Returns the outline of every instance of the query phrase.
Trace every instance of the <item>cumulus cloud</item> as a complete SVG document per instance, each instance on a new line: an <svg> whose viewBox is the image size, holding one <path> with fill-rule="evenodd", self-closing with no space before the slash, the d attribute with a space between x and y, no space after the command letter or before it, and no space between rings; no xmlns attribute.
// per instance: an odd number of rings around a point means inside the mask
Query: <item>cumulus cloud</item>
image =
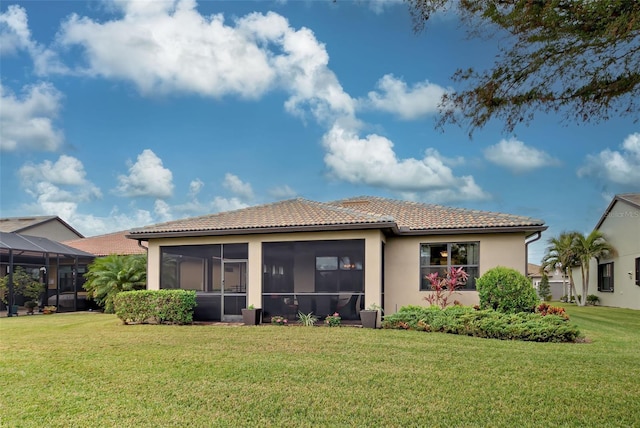
<svg viewBox="0 0 640 428"><path fill-rule="evenodd" d="M522 141L512 138L507 140L503 139L498 143L489 147L484 150L484 155L487 160L495 164L506 168L515 173L523 173L547 166L556 166L560 164L560 161L554 158L545 152L526 145Z"/></svg>
<svg viewBox="0 0 640 428"><path fill-rule="evenodd" d="M359 100L359 104L363 108L375 109L393 114L404 120L411 120L415 119L438 112L442 97L448 90L438 85L426 81L415 84L410 87L402 80L395 77L391 74L387 74L380 79L376 85L377 91L372 91L368 93L368 98Z"/></svg>
<svg viewBox="0 0 640 428"><path fill-rule="evenodd" d="M196 179L191 181L189 185L189 189L188 196L192 198L195 198L200 192L203 187L204 187L204 183L198 178Z"/></svg>
<svg viewBox="0 0 640 428"><path fill-rule="evenodd" d="M244 201L248 201L252 200L254 196L253 192L252 187L249 183L244 182L237 176L228 172L225 176L223 184L224 187L229 190L236 195L239 199Z"/></svg>
<svg viewBox="0 0 640 428"><path fill-rule="evenodd" d="M606 149L595 155L588 155L584 164L578 171L578 177L590 176L604 179L614 183L628 185L638 185L640 182L640 133L634 133L627 136L620 146L620 150L614 150Z"/></svg>
<svg viewBox="0 0 640 428"><path fill-rule="evenodd" d="M311 30L304 28L297 30L290 27L286 18L272 12L266 14L252 13L235 21L234 25L228 25L221 14L205 17L199 14L193 0L178 0L165 2L121 1L117 3L123 15L123 19L101 22L73 15L62 25L59 40L64 46L82 46L88 63L80 70L89 75L132 81L143 94L193 93L216 98L233 95L254 100L273 88L282 88L291 95L284 106L290 113L303 116L307 107L316 119L327 120L336 113L353 114L354 102L343 90L334 74L327 66L329 57L323 44L319 43Z"/></svg>
<svg viewBox="0 0 640 428"><path fill-rule="evenodd" d="M46 160L39 164L27 163L20 168L18 174L22 185L29 193L40 201L53 202L74 202L91 200L102 196L100 189L88 180L82 162L71 156L63 155L55 162Z"/></svg>
<svg viewBox="0 0 640 428"><path fill-rule="evenodd" d="M214 212L219 212L235 210L245 208L250 205L235 197L229 198L219 197L219 196L214 198L211 204Z"/></svg>
<svg viewBox="0 0 640 428"><path fill-rule="evenodd" d="M31 33L28 26L27 14L24 8L17 5L10 5L4 13L0 14L0 55L7 55L15 54L19 51L26 51L31 57L34 63L34 68L36 73L41 75L53 72L58 73L63 73L69 71L59 61L56 54L52 51L32 40Z"/></svg>
<svg viewBox="0 0 640 428"><path fill-rule="evenodd" d="M403 0L370 0L366 2L369 6L371 10L377 14L383 13L386 9L403 3Z"/></svg>
<svg viewBox="0 0 640 428"><path fill-rule="evenodd" d="M455 176L449 164L450 160L442 156L434 149L426 150L423 159L398 159L393 149L393 142L382 136L374 134L361 138L354 132L335 125L324 137L323 142L327 151L324 161L334 177L356 184L363 184L403 192L419 192L435 196L442 200L478 200L485 199L489 196L477 185L471 176ZM454 162L460 162L459 158Z"/></svg>
<svg viewBox="0 0 640 428"><path fill-rule="evenodd" d="M162 160L150 149L145 149L137 158L136 163L129 163L129 175L122 175L118 176L118 180L119 184L115 190L118 195L128 197L147 196L159 198L167 198L171 196L174 189L172 172L163 166Z"/></svg>
<svg viewBox="0 0 640 428"><path fill-rule="evenodd" d="M22 97L17 97L0 83L0 139L0 151L30 150L49 151L54 151L60 148L64 140L62 132L54 126L54 120L57 116L61 107L62 94L52 85L48 83L40 83L24 87Z"/></svg>

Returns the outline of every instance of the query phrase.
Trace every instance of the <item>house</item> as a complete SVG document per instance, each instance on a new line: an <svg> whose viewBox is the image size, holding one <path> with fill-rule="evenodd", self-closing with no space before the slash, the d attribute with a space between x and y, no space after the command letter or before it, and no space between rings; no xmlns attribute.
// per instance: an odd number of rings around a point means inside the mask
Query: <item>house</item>
<svg viewBox="0 0 640 428"><path fill-rule="evenodd" d="M444 274L450 267L463 267L471 276L456 297L463 304L478 303L475 280L487 270L499 265L513 268L524 274L526 269L527 238L539 235L546 227L542 221L527 217L372 197L358 197L325 203L299 198L227 212L157 224L129 231L129 238L148 242L148 289L180 288L197 291L197 305L194 317L201 320L238 320L242 309L248 305L262 308L265 320L274 315L294 317L299 311L324 316L337 312L346 320L357 320L361 309L377 303L387 314L396 312L403 305L420 304L431 288L425 276L433 272Z"/></svg>
<svg viewBox="0 0 640 428"><path fill-rule="evenodd" d="M146 254L146 247L142 246L137 242L127 238L128 231L117 232L78 239L63 241L63 244L92 254L97 257L101 257L109 255L127 255Z"/></svg>
<svg viewBox="0 0 640 428"><path fill-rule="evenodd" d="M556 270L546 272L549 283L550 292L551 296L551 300L559 300L564 296L569 294L569 282L568 278L564 278L560 269L554 269ZM528 263L527 275L532 281L533 286L538 290L539 285L542 279L544 273L541 266L536 264Z"/></svg>
<svg viewBox="0 0 640 428"><path fill-rule="evenodd" d="M588 294L593 294L599 297L600 305L634 309L640 309L640 193L617 194L606 209L594 229L601 231L609 243L615 248L616 252L608 258L598 260L592 259L590 265L590 280L588 286ZM576 288L581 289L582 280L580 269L576 268L573 272Z"/></svg>
<svg viewBox="0 0 640 428"><path fill-rule="evenodd" d="M60 242L68 240L83 238L83 235L57 216L27 216L23 217L0 218L0 232L15 233L26 235L46 238L55 241Z"/></svg>

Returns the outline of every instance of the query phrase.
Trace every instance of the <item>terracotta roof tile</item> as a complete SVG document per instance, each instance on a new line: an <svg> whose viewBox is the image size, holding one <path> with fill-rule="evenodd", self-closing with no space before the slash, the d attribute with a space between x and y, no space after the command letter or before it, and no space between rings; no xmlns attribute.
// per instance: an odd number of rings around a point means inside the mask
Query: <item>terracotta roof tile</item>
<svg viewBox="0 0 640 428"><path fill-rule="evenodd" d="M545 222L528 217L492 212L448 207L437 205L375 197L363 196L331 202L331 204L357 209L372 214L384 214L393 217L400 229L406 228L411 230L458 229L533 226L541 226Z"/></svg>
<svg viewBox="0 0 640 428"><path fill-rule="evenodd" d="M138 241L125 238L129 231L118 232L75 240L65 241L64 244L71 247L87 252L91 253L97 256L104 256L112 254L123 255L143 254L147 251L138 245Z"/></svg>
<svg viewBox="0 0 640 428"><path fill-rule="evenodd" d="M541 230L545 229L543 221L526 217L490 212L455 208L374 197L360 197L325 203L311 201L300 198L198 217L167 222L132 230L128 235L132 237L157 234L173 234L205 232L214 233L229 231L259 232L264 229L293 229L303 227L340 227L351 228L364 226L398 228L402 231L415 231L500 228L525 227Z"/></svg>

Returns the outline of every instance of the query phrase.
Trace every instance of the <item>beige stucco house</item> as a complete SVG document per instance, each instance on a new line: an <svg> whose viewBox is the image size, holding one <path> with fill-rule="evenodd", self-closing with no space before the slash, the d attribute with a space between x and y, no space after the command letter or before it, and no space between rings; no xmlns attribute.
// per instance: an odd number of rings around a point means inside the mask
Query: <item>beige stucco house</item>
<svg viewBox="0 0 640 428"><path fill-rule="evenodd" d="M534 287L537 291L544 275L546 273L549 284L549 289L551 296L551 300L560 300L564 295L570 295L568 278L563 278L561 269L547 270L545 273L540 265L529 263L527 270L527 275L532 281Z"/></svg>
<svg viewBox="0 0 640 428"><path fill-rule="evenodd" d="M590 266L590 279L588 287L588 294L598 295L601 305L625 308L640 309L640 193L617 194L613 199L596 225L595 229L601 231L607 240L616 250L615 254L608 258L597 260L592 258ZM580 269L574 269L573 274L577 290L581 289L582 280Z"/></svg>
<svg viewBox="0 0 640 428"><path fill-rule="evenodd" d="M129 238L148 242L148 289L179 288L197 291L198 304L194 318L202 320L237 320L245 306L262 307L265 320L276 314L294 318L298 311L324 316L337 312L346 320L358 320L360 310L374 304L382 306L387 314L396 312L402 305L425 304L424 299L431 287L425 278L431 272L445 273L450 267L463 267L471 277L455 298L464 304L476 303L475 279L491 268L502 264L526 274L526 240L535 240L546 227L542 221L527 217L372 197L358 197L326 203L297 199L159 224L133 230L128 234Z"/></svg>

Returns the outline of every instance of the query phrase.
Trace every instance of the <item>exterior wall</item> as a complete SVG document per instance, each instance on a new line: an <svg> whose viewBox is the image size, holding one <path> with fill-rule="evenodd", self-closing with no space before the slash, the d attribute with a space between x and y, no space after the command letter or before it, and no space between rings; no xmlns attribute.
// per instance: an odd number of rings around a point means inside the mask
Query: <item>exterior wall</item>
<svg viewBox="0 0 640 428"><path fill-rule="evenodd" d="M284 233L183 238L171 238L153 239L149 241L148 260L147 289L160 289L160 247L164 246L242 243L248 243L249 251L247 274L247 305L261 306L262 298L262 243L271 242L365 239L365 260L364 273L365 305L377 304L382 305L381 299L382 279L382 243L385 239L380 230L354 230L352 231ZM313 287L313 279L308 280L309 276L313 278L315 266L306 266L302 265L296 267L294 274L295 281L308 282L309 287Z"/></svg>
<svg viewBox="0 0 640 428"><path fill-rule="evenodd" d="M48 221L48 222L30 227L19 232L21 234L47 238L54 241L60 242L78 239L83 237L75 233L67 227L58 221Z"/></svg>
<svg viewBox="0 0 640 428"><path fill-rule="evenodd" d="M615 257L600 260L601 264L609 262L614 262L614 292L599 292L597 287L598 281L598 263L595 259L591 261L588 294L595 294L600 298L600 305L634 309L640 310L640 286L635 285L635 259L640 257L640 210L622 201L617 201L601 225L599 229L605 236L609 243L616 249L617 253ZM574 270L574 277L577 293L581 294L582 279L579 268Z"/></svg>
<svg viewBox="0 0 640 428"><path fill-rule="evenodd" d="M404 305L427 305L423 298L430 292L420 290L420 244L426 243L479 241L479 271L481 275L489 269L498 266L510 267L524 274L526 265L525 254L525 233L502 233L501 234L451 235L420 236L412 237L393 237L387 239L385 251L385 314L391 314L396 312ZM479 302L477 291L461 291L453 298L465 305L473 305Z"/></svg>

